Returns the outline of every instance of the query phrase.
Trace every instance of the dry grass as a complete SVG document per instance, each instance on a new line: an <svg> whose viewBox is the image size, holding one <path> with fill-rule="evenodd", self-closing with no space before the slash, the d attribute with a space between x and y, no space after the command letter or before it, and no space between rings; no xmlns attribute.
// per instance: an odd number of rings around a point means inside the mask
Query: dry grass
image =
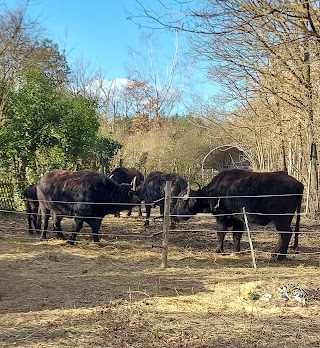
<svg viewBox="0 0 320 348"><path fill-rule="evenodd" d="M154 223L146 233L142 227L143 221L135 217L107 218L101 231L110 233L102 239L102 246L94 245L88 236L79 236L77 246L67 246L65 242L54 239L41 243L37 236L29 238L25 230L27 221L22 217L7 216L1 219L0 264L0 347L174 347L320 347L320 304L316 288L320 287L319 256L302 254L319 251L320 242L316 235L301 236L300 254L290 255L285 262L276 262L266 253L257 254L258 271L254 271L251 266L250 253L233 256L215 255L212 251L215 245L215 236L204 232L183 233L178 230L171 233L169 255L169 268L161 270L161 248L151 248L152 244L161 244L161 235L147 237L162 229L160 220ZM295 300L284 301L278 298L278 287L290 283L298 283L311 294L310 284L314 290L305 307ZM254 233L254 244L258 250L271 251L276 241L276 235ZM213 226L211 221L194 221L183 225L184 228L209 229ZM270 301L251 300L252 294L262 295L269 292L272 296ZM303 230L317 228L303 221ZM69 221L62 221L65 228L69 229ZM249 245L244 237L243 249ZM230 235L226 247L231 247Z"/></svg>

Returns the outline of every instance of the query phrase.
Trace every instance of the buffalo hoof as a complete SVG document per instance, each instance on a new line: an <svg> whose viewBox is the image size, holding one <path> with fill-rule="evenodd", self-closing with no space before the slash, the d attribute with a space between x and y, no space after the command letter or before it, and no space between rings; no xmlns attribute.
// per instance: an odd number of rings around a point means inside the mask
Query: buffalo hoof
<svg viewBox="0 0 320 348"><path fill-rule="evenodd" d="M75 241L74 240L70 240L70 238L67 242L67 244L72 245L72 246L75 245Z"/></svg>
<svg viewBox="0 0 320 348"><path fill-rule="evenodd" d="M215 251L215 253L224 253L224 250L220 248L217 248Z"/></svg>
<svg viewBox="0 0 320 348"><path fill-rule="evenodd" d="M273 257L275 257L277 261L282 261L286 259L286 255L285 254L277 253L273 255L275 256Z"/></svg>

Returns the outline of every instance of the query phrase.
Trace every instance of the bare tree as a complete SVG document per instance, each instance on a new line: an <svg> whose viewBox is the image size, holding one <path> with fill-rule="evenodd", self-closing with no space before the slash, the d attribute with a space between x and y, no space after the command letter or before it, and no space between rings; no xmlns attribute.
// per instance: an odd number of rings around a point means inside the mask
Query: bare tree
<svg viewBox="0 0 320 348"><path fill-rule="evenodd" d="M18 76L28 60L34 52L36 47L36 43L40 42L42 30L37 21L28 17L26 13L29 1L27 1L17 9L8 9L4 4L0 5L0 88L0 126L3 121L3 114L9 93L12 88L17 81Z"/></svg>
<svg viewBox="0 0 320 348"><path fill-rule="evenodd" d="M140 51L130 50L131 62L128 67L128 79L133 82L129 87L128 93L136 100L134 112L146 113L152 118L157 119L162 116L169 115L181 100L185 87L187 79L186 75L182 71L182 58L179 57L179 43L177 34L173 34L173 53L170 59L164 64L160 64L158 58L160 51L156 44L156 40L154 35L148 35L144 34L141 38L141 42ZM140 106L140 110L136 109Z"/></svg>
<svg viewBox="0 0 320 348"><path fill-rule="evenodd" d="M154 28L166 28L184 31L189 35L194 54L208 63L210 77L225 85L229 100L234 100L233 107L236 113L241 110L243 121L254 112L255 120L259 120L258 113L265 111L265 124L277 125L280 130L276 134L279 142L278 151L282 156L283 169L288 169L287 162L292 156L284 154L289 150L286 141L291 145L303 140L300 149L304 157L309 158L310 148L315 149L319 132L315 118L319 118L315 106L319 104L318 86L319 74L319 60L320 18L318 1L308 0L299 0L292 2L281 0L272 1L262 0L231 0L223 1L215 0L193 1L159 1L163 10L156 12L146 1L136 1L140 9L139 14L130 18L142 25ZM312 155L312 181L317 189L318 181L316 167L316 150ZM257 128L251 123L250 127L258 135ZM265 133L261 133L262 139L257 143L262 144ZM287 132L293 129L299 130L293 134Z"/></svg>

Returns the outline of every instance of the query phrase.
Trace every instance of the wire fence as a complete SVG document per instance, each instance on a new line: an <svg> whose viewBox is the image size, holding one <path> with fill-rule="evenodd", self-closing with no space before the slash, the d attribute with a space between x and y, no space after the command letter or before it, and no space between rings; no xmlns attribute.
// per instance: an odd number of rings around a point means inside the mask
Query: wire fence
<svg viewBox="0 0 320 348"><path fill-rule="evenodd" d="M0 208L13 210L15 206L14 193L14 186L12 182L6 181L2 181L1 179L0 184Z"/></svg>
<svg viewBox="0 0 320 348"><path fill-rule="evenodd" d="M101 231L99 233L100 236L108 236L112 238L125 238L123 239L133 238L152 239L165 231L169 233L169 242L170 240L170 234L175 233L197 233L197 237L204 235L208 236L215 232L214 227L212 214L201 214L193 216L188 223L189 228L185 228L185 223L181 229L180 227L173 229L169 227L161 226L162 228L157 232L147 233L141 222L141 233L117 233ZM15 235L16 228L14 224L0 227L1 236L6 236L17 239L26 240L35 240L28 233L27 223L23 232L27 232L25 236ZM285 194L283 195L268 195L246 196L230 196L226 197L222 196L210 197L197 197L197 199L213 199L217 200L226 199L234 199L245 198L256 199L261 198L265 199L273 197L286 197L295 196L292 194ZM268 216L269 214L262 212L238 211L238 212L222 214L214 214L214 217L231 216L242 219L251 215ZM46 201L47 203L54 204L86 205L90 206L101 205L113 205L114 203L108 202L100 203L102 202L64 201ZM9 207L5 209L0 209L0 216L11 214L26 218L28 214L21 209L17 211ZM268 228L267 230L259 229L255 229L251 231L250 221L247 226L250 232L255 234L262 233L266 234L285 233L293 233L290 231L279 231ZM58 214L59 218L66 219L74 218L83 219L100 219L104 218L97 216ZM253 248L254 255L259 254L272 254L265 251L256 249L253 244L251 250L245 250L232 253L243 253L252 252ZM301 229L299 232L300 235L316 235L320 234L320 229L306 230ZM301 255L318 255L320 251L314 252L300 252L295 254L291 253L285 254L290 256ZM198 221L203 222L208 221L208 218L212 224L212 227L205 228L197 226ZM141 203L142 208L148 205L152 207L160 204L165 197L161 199L147 204ZM275 216L288 216L297 215L297 213L271 213ZM299 215L306 219L311 219L311 215L305 212L300 212ZM124 203L117 203L117 205L128 206L128 208L134 206L138 206L138 204ZM173 215L169 213L169 218L181 217L190 218L190 215ZM86 236L91 236L92 234L86 231L81 231L77 233ZM234 230L226 232L243 232L246 236L246 231ZM0 201L6 199L7 195L4 196L0 195ZM177 199L182 197L171 196L170 199ZM107 220L103 220L104 225L108 224ZM155 216L154 220L164 216ZM317 227L317 219L313 223ZM49 229L46 232L56 232ZM250 241L252 239L248 237Z"/></svg>

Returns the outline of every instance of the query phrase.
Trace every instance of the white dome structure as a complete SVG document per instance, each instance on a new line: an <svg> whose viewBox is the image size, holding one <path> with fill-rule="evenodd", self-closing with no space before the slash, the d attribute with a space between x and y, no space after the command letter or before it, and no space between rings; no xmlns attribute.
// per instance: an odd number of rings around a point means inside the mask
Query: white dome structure
<svg viewBox="0 0 320 348"><path fill-rule="evenodd" d="M203 177L208 177L212 178L212 175L222 171L237 168L246 170L251 171L253 170L253 165L255 161L253 156L246 150L234 145L222 145L211 150L204 158L202 162L202 167Z"/></svg>

